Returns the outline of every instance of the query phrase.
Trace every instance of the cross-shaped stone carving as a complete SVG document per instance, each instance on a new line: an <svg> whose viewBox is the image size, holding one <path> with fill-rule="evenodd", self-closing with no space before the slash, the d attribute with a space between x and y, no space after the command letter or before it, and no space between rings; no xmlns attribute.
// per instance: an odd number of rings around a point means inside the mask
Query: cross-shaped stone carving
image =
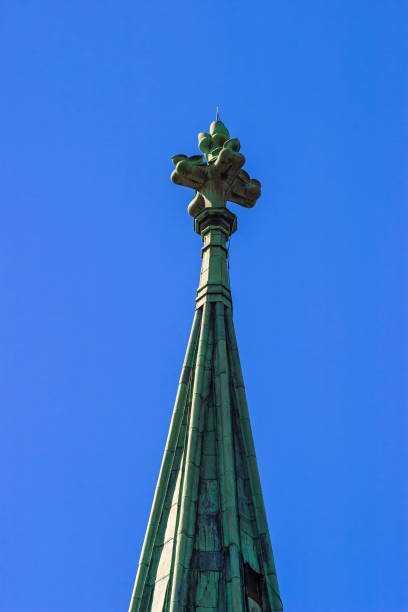
<svg viewBox="0 0 408 612"><path fill-rule="evenodd" d="M203 155L195 155L188 157L182 154L171 157L175 167L170 179L176 184L193 188L196 192L195 196L188 206L188 211L191 216L196 217L206 208L225 208L228 200L248 208L253 207L261 193L261 185L259 181L251 178L242 168L246 160L240 152L240 143L238 139L230 139L228 130L221 121L217 120L211 124L209 133L202 133L198 134L199 148L204 154L206 160L203 159Z"/></svg>

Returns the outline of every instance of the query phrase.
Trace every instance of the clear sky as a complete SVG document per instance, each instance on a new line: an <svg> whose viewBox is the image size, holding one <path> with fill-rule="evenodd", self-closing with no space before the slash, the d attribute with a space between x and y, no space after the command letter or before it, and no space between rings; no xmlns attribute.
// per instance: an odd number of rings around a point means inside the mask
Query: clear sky
<svg viewBox="0 0 408 612"><path fill-rule="evenodd" d="M218 104L232 137L240 138L248 172L263 183L263 195L251 211L232 205L240 227L231 242L231 275L235 321L279 582L286 612L408 612L407 367L407 212L408 4L397 0L265 0L208 2L3 0L0 7L1 86L0 361L0 466L0 612L116 612L127 610L173 405L179 373L191 325L199 274L201 242L186 211L192 191L170 183L171 154L197 154L197 132L207 131Z"/></svg>

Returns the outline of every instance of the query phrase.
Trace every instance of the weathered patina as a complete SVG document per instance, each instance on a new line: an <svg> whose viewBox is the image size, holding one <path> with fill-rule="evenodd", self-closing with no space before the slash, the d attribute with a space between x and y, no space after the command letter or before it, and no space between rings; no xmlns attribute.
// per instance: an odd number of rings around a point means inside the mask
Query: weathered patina
<svg viewBox="0 0 408 612"><path fill-rule="evenodd" d="M195 217L206 208L213 207L225 207L228 200L248 208L253 207L261 193L261 185L259 181L251 178L242 168L246 160L244 156L240 151L240 141L236 138L230 139L228 130L222 122L218 119L211 124L209 133L202 132L198 135L199 147L204 155L195 155L188 157L182 154L173 156L172 160L176 167L171 176L172 181L176 184L193 188L197 192L188 207L188 211L191 216Z"/></svg>
<svg viewBox="0 0 408 612"><path fill-rule="evenodd" d="M196 300L196 310L180 380L167 442L140 561L129 612L261 612L281 612L282 608L259 477L232 315L232 305L227 262L227 241L236 228L236 216L225 207L228 200L251 208L260 194L260 184L241 170L245 159L239 152L239 141L230 139L227 129L218 119L212 125L209 133L199 134L199 146L207 158L179 156L173 158L176 168L172 175L173 182L194 188L197 193L189 206L195 228L203 240L201 276Z"/></svg>

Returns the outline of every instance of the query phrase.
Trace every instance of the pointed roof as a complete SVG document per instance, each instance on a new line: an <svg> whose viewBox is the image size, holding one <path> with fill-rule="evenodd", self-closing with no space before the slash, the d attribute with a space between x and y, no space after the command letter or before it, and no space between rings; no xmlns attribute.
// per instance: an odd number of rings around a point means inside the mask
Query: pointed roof
<svg viewBox="0 0 408 612"><path fill-rule="evenodd" d="M233 147L224 124L215 120L208 134L199 134L200 149L206 152L208 161L200 161L198 157L174 156L175 168L172 181L197 189L188 211L194 216L195 230L203 237L202 266L194 319L181 375L167 442L140 561L129 612L184 612L217 610L221 612L261 611L278 612L282 609L255 453L232 315L231 294L227 266L227 241L236 228L236 216L226 208L226 199L245 205L254 205L261 186L240 169L246 160L239 152L239 141L233 138Z"/></svg>

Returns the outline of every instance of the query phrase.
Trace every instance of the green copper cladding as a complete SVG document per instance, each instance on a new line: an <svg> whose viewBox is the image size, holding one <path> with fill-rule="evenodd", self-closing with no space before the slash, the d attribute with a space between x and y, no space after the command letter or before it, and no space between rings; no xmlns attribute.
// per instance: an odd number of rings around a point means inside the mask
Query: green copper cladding
<svg viewBox="0 0 408 612"><path fill-rule="evenodd" d="M195 217L206 208L214 207L216 208L225 207L228 200L249 208L253 207L261 193L261 186L259 181L251 178L242 168L245 162L245 158L240 151L240 143L238 139L230 139L228 130L221 121L217 120L211 124L209 133L200 133L198 137L200 150L205 154L206 162L201 155L188 156L181 154L172 157L175 169L171 177L172 181L176 184L193 188L196 193L188 208L189 215Z"/></svg>
<svg viewBox="0 0 408 612"><path fill-rule="evenodd" d="M253 441L232 315L232 305L227 264L227 241L236 228L236 216L226 208L226 200L252 207L260 193L260 184L242 173L243 158L236 140L230 141L227 129L219 120L212 124L209 134L199 134L200 149L206 154L207 163L195 157L176 156L172 181L195 188L196 194L188 210L194 217L194 228L203 240L201 276L196 299L196 310L180 380L168 437L141 556L129 612L279 612L283 610L279 592ZM229 163L217 164L224 157ZM237 196L241 184L247 185Z"/></svg>

